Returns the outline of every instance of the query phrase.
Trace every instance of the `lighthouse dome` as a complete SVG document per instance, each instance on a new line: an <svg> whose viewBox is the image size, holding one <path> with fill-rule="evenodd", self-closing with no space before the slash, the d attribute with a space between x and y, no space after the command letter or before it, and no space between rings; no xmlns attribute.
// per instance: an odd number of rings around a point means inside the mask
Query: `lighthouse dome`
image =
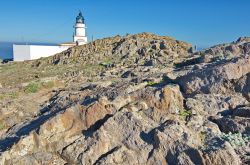
<svg viewBox="0 0 250 165"><path fill-rule="evenodd" d="M84 18L81 11L80 13L79 11L79 14L76 18L76 23L84 23Z"/></svg>

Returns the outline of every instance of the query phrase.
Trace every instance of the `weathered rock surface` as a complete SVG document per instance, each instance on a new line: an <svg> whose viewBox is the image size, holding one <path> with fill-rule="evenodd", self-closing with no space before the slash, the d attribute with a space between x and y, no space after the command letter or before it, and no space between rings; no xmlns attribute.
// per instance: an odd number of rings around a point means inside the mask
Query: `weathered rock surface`
<svg viewBox="0 0 250 165"><path fill-rule="evenodd" d="M250 80L249 38L241 38L236 42L226 45L220 45L204 51L192 54L190 44L169 38L146 33L136 35L120 36L96 41L87 45L73 48L49 58L26 62L34 68L39 69L46 65L50 68L61 66L78 67L78 71L68 72L60 78L66 81L65 86L51 90L47 90L47 94L41 91L35 94L29 94L24 98L42 98L35 103L25 104L17 98L8 103L8 99L4 98L0 104L5 106L0 109L1 121L5 122L6 126L0 130L1 135L0 144L0 162L5 165L18 164L77 164L81 165L114 164L127 164L192 165L196 164L203 165L238 165L250 163L250 116L249 112ZM80 68L92 64L98 64L103 70L87 75L90 68ZM224 134L233 135L242 135L240 144L232 137L225 139ZM214 58L217 53L227 54L231 52L230 58ZM20 103L20 109L15 109L15 103ZM36 105L30 109L24 105Z"/></svg>
<svg viewBox="0 0 250 165"><path fill-rule="evenodd" d="M235 58L229 61L216 63L216 64L207 65L200 69L196 70L192 70L187 73L183 76L177 77L176 82L179 83L182 88L183 92L187 94L193 94L202 93L206 94L211 93L224 93L230 91L234 91L236 86L237 81L241 79L246 79L247 75L250 71L250 58L248 57L243 57L239 58ZM242 85L243 87L241 88L247 88L250 86L249 81L244 81ZM249 93L246 89L245 93Z"/></svg>
<svg viewBox="0 0 250 165"><path fill-rule="evenodd" d="M109 62L116 64L119 62L119 64L131 66L136 65L145 65L150 61L150 65L165 64L172 59L180 57L184 57L188 56L191 52L192 47L191 44L173 39L169 37L162 36L158 36L153 34L147 33L143 33L139 34L133 35L128 35L124 37L118 36L95 41L90 44L72 48L60 54L54 56L45 61L38 60L39 66L45 64L68 64L75 63L77 57L77 62L82 64L83 63L97 62L101 63L105 58L108 63L104 62L103 64L107 66Z"/></svg>
<svg viewBox="0 0 250 165"><path fill-rule="evenodd" d="M197 53L200 54L200 55L208 57L207 62L212 60L225 59L225 58L228 59L239 56L244 55L242 54L249 55L250 53L250 41L249 37L242 37L237 40L237 41L230 43L217 45L215 46L200 52Z"/></svg>

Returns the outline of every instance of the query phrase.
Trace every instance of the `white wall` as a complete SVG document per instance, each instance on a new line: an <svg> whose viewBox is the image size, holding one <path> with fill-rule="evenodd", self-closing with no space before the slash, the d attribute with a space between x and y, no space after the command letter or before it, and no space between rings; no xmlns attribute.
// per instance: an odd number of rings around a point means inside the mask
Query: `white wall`
<svg viewBox="0 0 250 165"><path fill-rule="evenodd" d="M87 44L87 37L75 36L74 37L74 42L81 41L79 42L84 42L84 44Z"/></svg>
<svg viewBox="0 0 250 165"><path fill-rule="evenodd" d="M81 23L76 23L75 28L75 34L73 40L74 42L78 42L78 46L79 45L87 44L87 38L86 33L85 24Z"/></svg>
<svg viewBox="0 0 250 165"><path fill-rule="evenodd" d="M43 57L47 57L53 55L54 55L63 51L67 50L70 47L68 46L45 46L31 45L30 48L31 59L37 59Z"/></svg>
<svg viewBox="0 0 250 165"><path fill-rule="evenodd" d="M29 60L31 59L30 54L30 46L28 45L13 45L13 60L16 61L20 61Z"/></svg>
<svg viewBox="0 0 250 165"><path fill-rule="evenodd" d="M47 57L61 52L66 50L71 47L69 46L51 46L33 45L13 45L13 53L14 61L20 61L31 60L38 59L42 57Z"/></svg>

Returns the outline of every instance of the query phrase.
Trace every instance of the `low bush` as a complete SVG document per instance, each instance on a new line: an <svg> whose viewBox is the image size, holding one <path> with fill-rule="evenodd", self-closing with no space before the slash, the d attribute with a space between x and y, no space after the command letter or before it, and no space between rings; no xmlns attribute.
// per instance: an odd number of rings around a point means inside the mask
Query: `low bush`
<svg viewBox="0 0 250 165"><path fill-rule="evenodd" d="M236 133L231 133L231 132L227 134L223 133L222 132L221 138L225 140L226 141L227 141L234 147L241 147L247 145L248 142L249 144L250 140L250 136L246 134Z"/></svg>
<svg viewBox="0 0 250 165"><path fill-rule="evenodd" d="M186 116L191 116L192 114L192 112L187 110L184 110L180 112L179 115L181 116L188 117Z"/></svg>
<svg viewBox="0 0 250 165"><path fill-rule="evenodd" d="M3 130L5 127L5 123L4 122L0 122L0 130Z"/></svg>
<svg viewBox="0 0 250 165"><path fill-rule="evenodd" d="M17 99L18 97L18 93L14 92L12 92L8 94L9 98L13 99Z"/></svg>
<svg viewBox="0 0 250 165"><path fill-rule="evenodd" d="M33 82L31 83L30 83L26 86L24 91L27 93L35 93L39 91L40 85L37 83Z"/></svg>
<svg viewBox="0 0 250 165"><path fill-rule="evenodd" d="M151 81L146 84L149 86L153 86L159 84L157 82L153 82Z"/></svg>
<svg viewBox="0 0 250 165"><path fill-rule="evenodd" d="M3 100L4 98L4 96L2 95L0 95L0 100Z"/></svg>

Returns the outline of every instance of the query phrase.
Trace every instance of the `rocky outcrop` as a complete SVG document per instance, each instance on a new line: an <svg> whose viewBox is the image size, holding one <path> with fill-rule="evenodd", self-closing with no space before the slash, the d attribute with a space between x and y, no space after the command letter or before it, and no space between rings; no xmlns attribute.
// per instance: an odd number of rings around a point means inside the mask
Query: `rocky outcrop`
<svg viewBox="0 0 250 165"><path fill-rule="evenodd" d="M225 93L229 91L235 91L236 81L242 79L246 79L247 75L250 71L250 61L249 57L243 58L244 57L240 58L236 58L230 61L224 62L208 65L203 68L192 71L194 70L192 70L188 73L182 76L177 77L176 81L181 87L184 93L189 94L206 93L204 94L213 93ZM241 83L241 89L243 88L247 88L249 86L249 81L245 80L247 81ZM247 91L243 91L246 92L247 94Z"/></svg>
<svg viewBox="0 0 250 165"><path fill-rule="evenodd" d="M140 33L142 34L131 35L123 36L125 37L117 36L113 37L95 41L89 44L77 47L74 47L62 53L49 58L45 61L41 60L36 61L35 63L39 63L38 67L39 66L45 64L65 64L69 65L70 64L90 62L99 63L112 63L116 64L118 63L126 66L139 65L148 65L150 62L150 65L165 64L172 59L180 57L184 57L188 56L191 52L192 47L191 44L173 39L169 37L159 36L154 34L146 33ZM37 66L36 64L33 66Z"/></svg>
<svg viewBox="0 0 250 165"><path fill-rule="evenodd" d="M205 164L213 164L218 165L223 164L227 164L231 165L236 164L241 164L241 162L239 158L232 147L228 142L225 143L218 139L214 139L214 143L217 143L212 145L217 146L211 151L212 150L208 150L204 156L205 158Z"/></svg>
<svg viewBox="0 0 250 165"><path fill-rule="evenodd" d="M195 164L206 165L215 164L236 165L249 164L250 125L249 110L249 82L250 66L248 38L243 38L229 45L222 45L209 49L205 52L191 53L191 45L166 37L162 37L146 33L122 37L118 36L101 40L79 47L75 47L55 56L30 62L32 68L44 70L54 68L49 73L65 66L69 69L75 67L80 70L70 71L60 78L65 81L65 86L48 90L46 96L50 95L49 100L43 101L44 90L34 94L28 94L24 97L42 99L36 105L41 104L41 109L33 107L30 111L22 106L22 118L14 114L21 114L17 109L13 110L14 103L21 102L18 98L7 104L8 98L0 102L5 107L0 110L2 120L9 125L1 130L0 148L1 154L0 158L1 164L9 165L14 164L82 164L86 165L109 164L140 164L191 165ZM216 59L214 55L220 50L225 54L230 51L234 56L228 58ZM94 69L94 73L89 70Z"/></svg>
<svg viewBox="0 0 250 165"><path fill-rule="evenodd" d="M230 58L239 56L245 54L245 55L249 55L250 51L250 38L248 37L241 37L236 41L231 43L225 44L215 45L217 46L212 47L201 52L198 53L204 56L208 56L211 55L211 60L216 60L226 58Z"/></svg>
<svg viewBox="0 0 250 165"><path fill-rule="evenodd" d="M78 164L176 164L220 164L223 162L227 164L239 164L240 160L234 150L226 143L226 149L223 144L214 150L215 144L203 149L205 143L210 143L211 137L207 138L202 136L207 136L218 137L210 131L201 126L205 123L201 120L195 123L197 128L187 125L185 118L181 113L184 109L184 100L178 85L167 85L160 89L152 87L142 87L128 94L118 97L112 101L104 97L99 99L88 106L83 106L79 105L70 107L65 110L41 125L39 130L33 131L27 136L23 138L9 150L3 153L2 158L2 163L9 164L15 164L20 161L27 164L37 164L41 163L46 164L50 162ZM192 117L190 123L198 119ZM122 104L120 100L128 100ZM227 157L233 158L232 160L224 159ZM42 158L46 155L46 159Z"/></svg>

